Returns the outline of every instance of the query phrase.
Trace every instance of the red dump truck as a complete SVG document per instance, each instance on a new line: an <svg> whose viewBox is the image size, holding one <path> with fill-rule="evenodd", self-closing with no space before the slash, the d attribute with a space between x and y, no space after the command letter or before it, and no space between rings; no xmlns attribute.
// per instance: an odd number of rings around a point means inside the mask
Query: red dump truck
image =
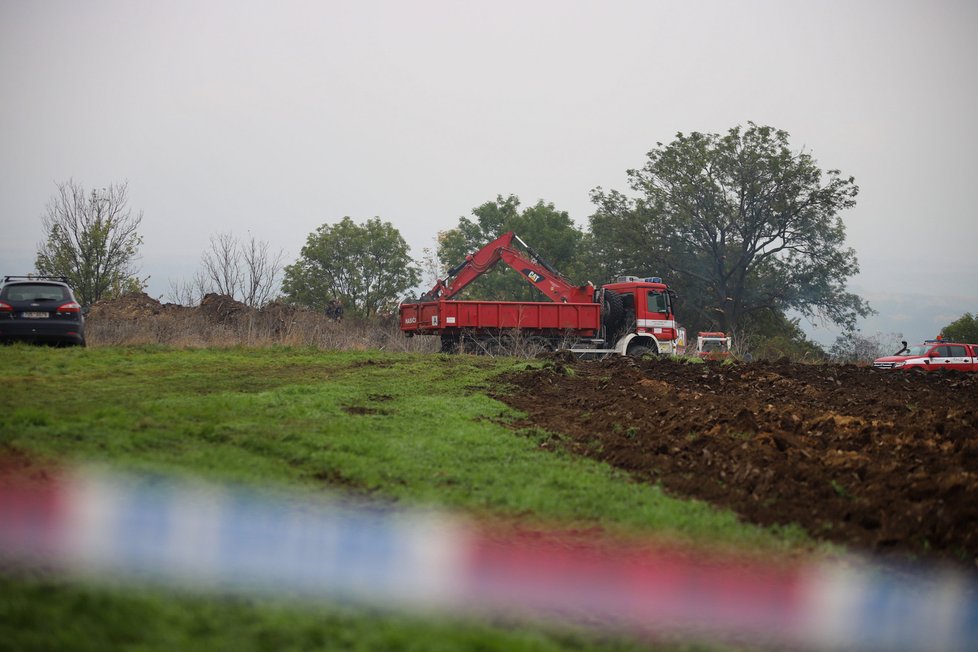
<svg viewBox="0 0 978 652"><path fill-rule="evenodd" d="M546 349L566 349L582 355L600 355L615 354L635 356L675 353L684 333L676 322L673 311L674 295L660 277L625 276L598 288L589 283L576 287L512 232L508 232L466 258L416 301L402 303L399 310L400 329L408 336L427 335L440 337L442 352L490 350L501 342L517 340ZM550 302L474 301L453 298L466 286L500 262L504 262L549 298ZM522 250L515 248L514 243L520 243Z"/></svg>

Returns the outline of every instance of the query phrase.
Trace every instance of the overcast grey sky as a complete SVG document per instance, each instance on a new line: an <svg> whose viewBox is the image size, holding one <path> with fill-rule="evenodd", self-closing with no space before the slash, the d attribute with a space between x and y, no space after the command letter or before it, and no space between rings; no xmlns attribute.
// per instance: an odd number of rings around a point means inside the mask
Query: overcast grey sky
<svg viewBox="0 0 978 652"><path fill-rule="evenodd" d="M978 167L978 5L972 1L783 1L628 2L242 1L0 1L0 274L30 272L41 233L40 216L57 183L71 178L90 189L128 180L132 208L144 211L141 269L155 298L167 293L171 281L191 278L212 233L254 234L295 260L308 234L321 224L378 216L398 227L418 257L436 234L496 195L517 194L526 206L543 198L584 226L592 210L588 192L596 186L626 190L625 169L641 166L647 151L681 131L722 132L751 121L787 130L794 147L810 150L821 167L853 175L861 188L858 206L843 216L863 270L850 286L881 311L862 330L902 331L910 339L923 339L966 311L978 312L978 213L973 196ZM832 334L823 327L812 332L823 341Z"/></svg>

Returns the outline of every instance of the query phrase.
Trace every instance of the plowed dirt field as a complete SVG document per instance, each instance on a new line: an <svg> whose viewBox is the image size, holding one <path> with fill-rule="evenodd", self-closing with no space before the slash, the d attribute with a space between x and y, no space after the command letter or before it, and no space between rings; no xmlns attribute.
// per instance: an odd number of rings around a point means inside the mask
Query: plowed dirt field
<svg viewBox="0 0 978 652"><path fill-rule="evenodd" d="M724 365L616 358L587 363L556 355L540 370L508 376L510 390L497 397L528 414L520 426L539 426L555 435L541 446L565 449L607 462L630 473L637 481L660 483L670 494L701 499L733 510L745 520L764 525L797 523L815 537L849 545L857 550L948 559L974 567L978 554L978 374L881 372L857 366L806 365L783 362Z"/></svg>

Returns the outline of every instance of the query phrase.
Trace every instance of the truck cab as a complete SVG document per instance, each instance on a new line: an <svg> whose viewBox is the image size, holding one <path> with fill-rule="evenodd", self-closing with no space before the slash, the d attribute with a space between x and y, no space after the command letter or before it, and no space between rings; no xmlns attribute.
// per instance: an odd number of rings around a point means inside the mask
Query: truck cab
<svg viewBox="0 0 978 652"><path fill-rule="evenodd" d="M928 340L921 344L910 346L906 346L895 355L879 358L873 362L874 368L884 370L894 369L903 370L919 370L926 371L949 370L968 372L978 371L978 344L954 343L937 340Z"/></svg>
<svg viewBox="0 0 978 652"><path fill-rule="evenodd" d="M618 353L637 356L644 349L651 354L669 354L676 353L684 333L676 321L673 309L673 294L660 277L649 277L623 276L601 287L606 292L611 292L620 297L622 308L622 317L620 321L609 325L614 332L606 333L606 337Z"/></svg>

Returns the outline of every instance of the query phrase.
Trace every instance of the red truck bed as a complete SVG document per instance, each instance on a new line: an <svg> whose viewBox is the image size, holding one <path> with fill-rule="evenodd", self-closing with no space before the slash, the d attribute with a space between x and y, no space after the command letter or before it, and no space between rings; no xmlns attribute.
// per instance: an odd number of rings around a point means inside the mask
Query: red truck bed
<svg viewBox="0 0 978 652"><path fill-rule="evenodd" d="M576 336L589 337L596 335L601 323L600 304L594 303L509 302L499 301L469 301L443 300L423 303L408 303L400 305L400 329L407 333L431 334L458 329L519 329L529 331L573 331Z"/></svg>

